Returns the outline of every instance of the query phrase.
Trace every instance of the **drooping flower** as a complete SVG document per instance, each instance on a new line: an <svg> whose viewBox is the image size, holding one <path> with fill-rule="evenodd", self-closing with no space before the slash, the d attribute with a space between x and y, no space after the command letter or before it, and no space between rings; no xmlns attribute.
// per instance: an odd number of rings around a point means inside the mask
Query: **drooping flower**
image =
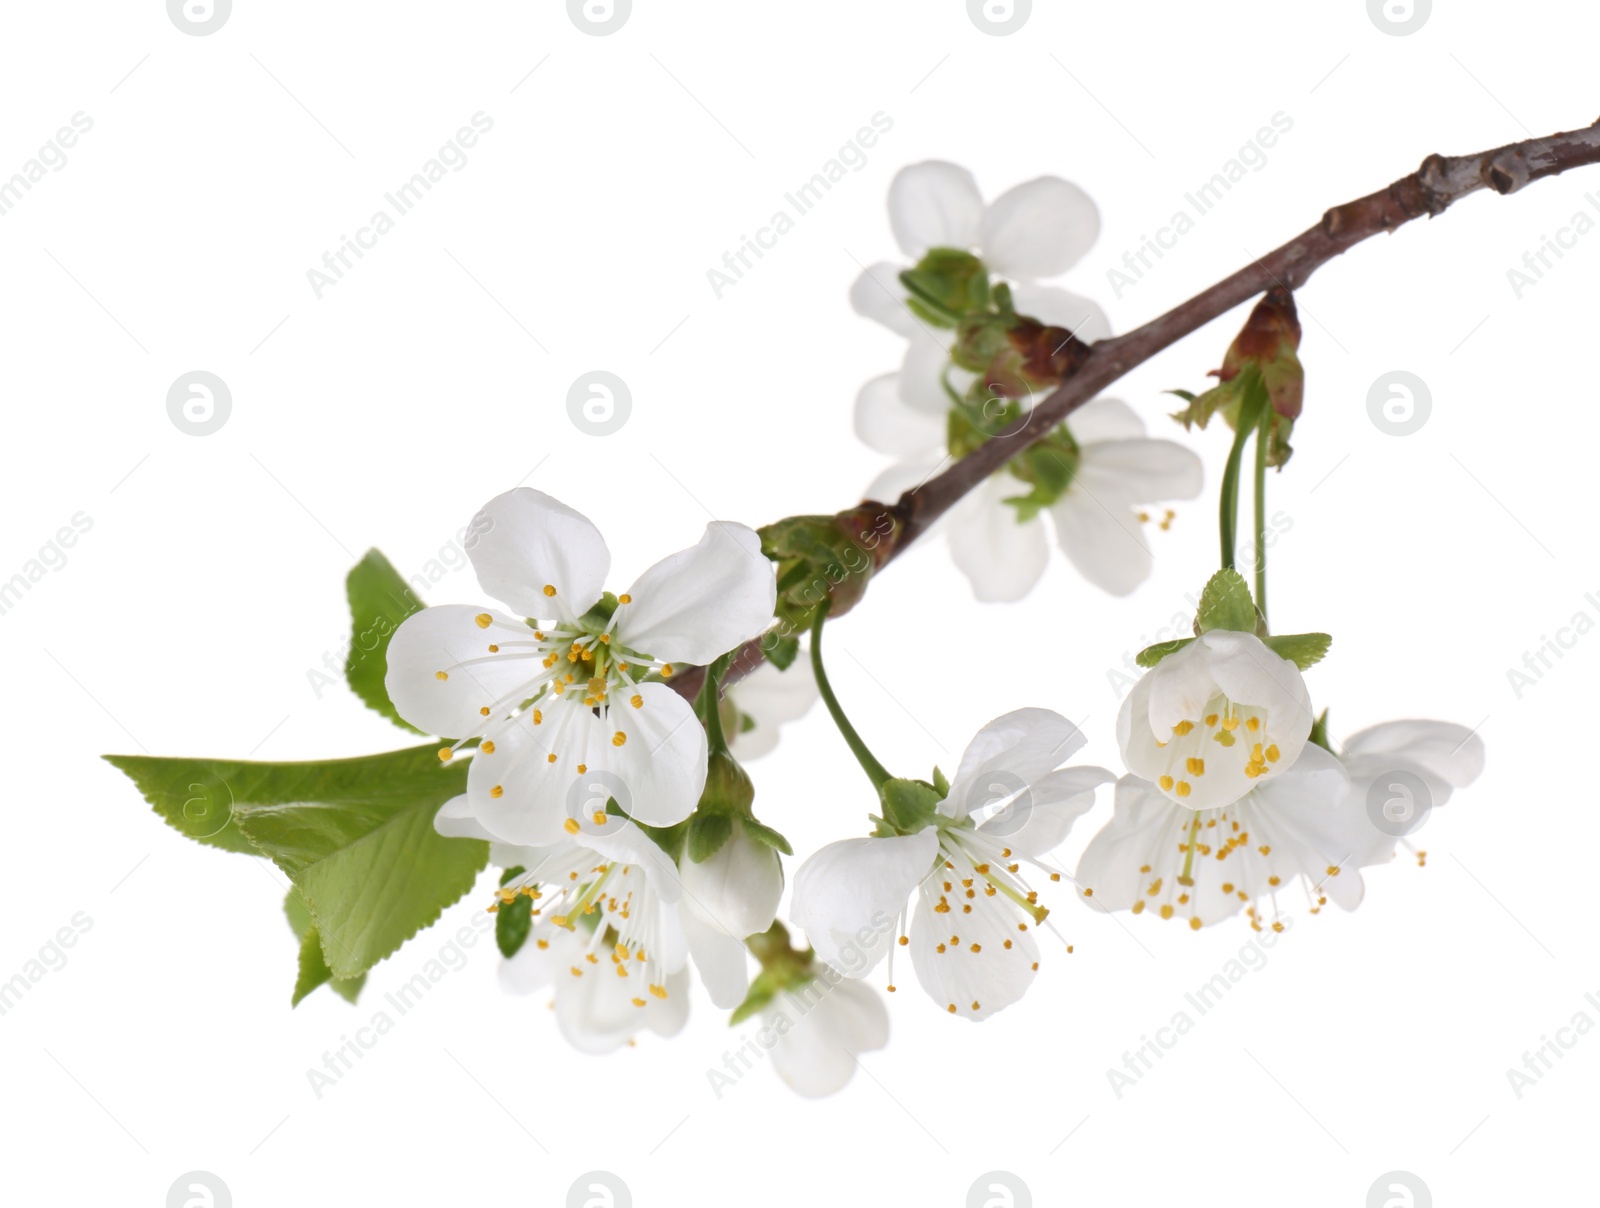
<svg viewBox="0 0 1600 1208"><path fill-rule="evenodd" d="M611 556L597 528L581 514L539 491L521 487L492 499L473 522L478 536L468 550L482 589L530 621L494 609L455 605L433 606L406 619L389 642L386 688L402 718L425 731L455 740L439 752L447 760L469 740L478 740L469 772L467 794L473 815L498 839L519 844L552 844L577 825L565 805L576 782L584 775L610 774L626 786L631 817L661 827L679 822L692 811L704 784L708 743L690 705L665 682L677 663L706 663L765 630L775 601L775 576L754 532L741 524L709 523L699 544L655 563L618 597L602 594Z"/></svg>
<svg viewBox="0 0 1600 1208"><path fill-rule="evenodd" d="M1056 177L1043 177L1015 186L986 206L970 171L948 162L926 161L898 171L889 190L890 224L898 246L913 264L935 249L960 249L978 254L987 269L1011 282L1017 311L1075 331L1085 342L1101 339L1111 332L1103 313L1093 301L1036 282L1061 275L1077 264L1099 236L1100 220L1096 205L1080 187ZM857 312L911 338L927 331L906 304L908 295L899 275L908 265L878 262L864 270L851 288L851 302Z"/></svg>
<svg viewBox="0 0 1600 1208"><path fill-rule="evenodd" d="M681 1028L687 1012L687 977L691 958L717 1005L735 1005L744 994L745 960L742 945L734 952L685 922L682 885L672 859L634 822L613 818L603 825L590 818L578 835L545 847L493 844L494 863L523 870L500 886L495 909L508 909L527 898L532 924L527 940L502 973L504 986L519 993L554 984L558 1025L571 1044L586 1052L608 1052L645 1027L667 1036ZM436 814L435 829L447 837L490 838L465 795L447 801Z"/></svg>
<svg viewBox="0 0 1600 1208"><path fill-rule="evenodd" d="M981 601L1010 601L1022 598L1041 578L1048 562L1049 516L1057 544L1080 575L1116 596L1129 594L1150 576L1153 566L1147 505L1196 497L1203 488L1202 466L1194 452L1172 441L1149 438L1139 417L1123 401L1101 397L1079 407L1065 421L1073 449L1063 448L1057 456L1076 459L1060 498L1025 519L1010 500L1024 495L1028 487L1005 470L994 475L955 506L942 523L955 562ZM948 458L945 447L949 399L936 410L923 409L906 400L901 373L870 380L857 397L856 433L869 446L900 459L868 487L869 498L891 499L923 481ZM1170 511L1159 523L1164 527L1172 520Z"/></svg>
<svg viewBox="0 0 1600 1208"><path fill-rule="evenodd" d="M896 946L910 946L913 966L925 991L947 1012L978 1021L1018 1000L1031 984L1040 958L1034 930L1048 913L1021 872L1024 861L1060 880L1039 860L1060 843L1076 818L1092 807L1096 787L1114 778L1099 767L1059 767L1085 743L1082 734L1067 720L1047 710L1022 709L988 723L970 743L947 793L920 830L842 840L822 847L796 873L791 917L806 933L819 958L849 977L864 978Z"/></svg>
<svg viewBox="0 0 1600 1208"><path fill-rule="evenodd" d="M1193 811L1226 806L1292 768L1306 746L1313 723L1309 693L1296 663L1279 656L1253 634L1215 628L1164 658L1132 688L1118 715L1118 741L1128 769L1136 776L1152 782L1170 801Z"/></svg>
<svg viewBox="0 0 1600 1208"><path fill-rule="evenodd" d="M822 1098L841 1090L855 1074L857 1055L886 1047L889 1036L889 1018L884 1002L875 990L860 981L843 978L835 970L827 969L824 974L802 985L779 992L761 1012L762 1033L773 1038L770 1051L774 1070L790 1088L806 1098Z"/></svg>
<svg viewBox="0 0 1600 1208"><path fill-rule="evenodd" d="M1298 896L1282 901L1297 881L1303 883L1306 906L1315 914L1329 898L1346 910L1359 906L1364 888L1359 868L1370 861L1376 834L1363 810L1350 808L1350 780L1339 760L1317 745L1309 745L1289 769L1261 782L1240 798L1221 807L1196 809L1171 800L1166 792L1139 776L1125 776L1116 784L1114 816L1092 839L1081 857L1075 877L1086 904L1104 910L1185 920L1195 931L1245 910L1253 928L1282 930L1281 915L1300 906Z"/></svg>
<svg viewBox="0 0 1600 1208"><path fill-rule="evenodd" d="M1447 804L1454 790L1470 785L1482 772L1486 756L1484 744L1474 731L1457 723L1409 718L1380 724L1351 735L1343 745L1341 757L1351 781L1346 808L1366 818L1380 837L1361 863L1378 864L1392 859L1401 840L1419 830L1432 810ZM1420 864L1426 853L1416 852Z"/></svg>
<svg viewBox="0 0 1600 1208"><path fill-rule="evenodd" d="M749 674L726 688L723 697L724 706L731 710L733 716L723 724L730 746L741 762L748 762L770 753L778 743L780 726L803 717L818 699L818 692L808 658L803 650L787 669L782 670L765 661Z"/></svg>

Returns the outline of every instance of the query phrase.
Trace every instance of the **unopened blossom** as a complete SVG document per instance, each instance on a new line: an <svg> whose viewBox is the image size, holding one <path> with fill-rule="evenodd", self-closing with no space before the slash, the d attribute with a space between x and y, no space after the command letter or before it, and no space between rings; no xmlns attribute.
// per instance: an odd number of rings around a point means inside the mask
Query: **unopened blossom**
<svg viewBox="0 0 1600 1208"><path fill-rule="evenodd" d="M942 521L953 558L980 601L1019 600L1038 583L1048 564L1050 535L1080 575L1112 595L1128 595L1148 578L1153 568L1150 525L1171 523L1172 511L1153 518L1152 504L1195 498L1203 489L1203 466L1193 451L1173 441L1146 437L1144 423L1124 401L1102 397L1083 404L1064 422L1076 451L1069 485L1057 501L1025 520L1008 500L1026 494L1028 485L1002 469L962 499ZM905 396L903 372L870 380L857 397L855 419L857 435L870 447L900 459L867 488L870 498L893 499L950 462L945 446L949 400L941 397L933 409L915 405Z"/></svg>
<svg viewBox="0 0 1600 1208"><path fill-rule="evenodd" d="M1022 709L990 722L973 738L934 818L914 833L848 839L829 844L810 857L797 872L790 917L804 929L819 958L849 977L864 978L897 946L907 946L919 981L938 1006L950 1013L979 1021L1020 999L1034 978L1040 955L1034 931L1048 914L1021 868L1025 862L1057 881L1061 879L1039 861L1060 843L1076 818L1093 806L1095 788L1113 777L1099 767L1059 767L1086 741L1074 725L1049 710Z"/></svg>
<svg viewBox="0 0 1600 1208"><path fill-rule="evenodd" d="M1218 808L1192 808L1174 801L1152 782L1130 775L1117 781L1114 816L1091 841L1081 857L1075 878L1087 906L1182 921L1195 931L1245 910L1253 928L1282 930L1281 915L1303 908L1315 914L1329 898L1347 911L1359 905L1364 891L1360 868L1373 849L1375 833L1363 809L1352 808L1349 798L1350 779L1339 760L1319 746L1309 745L1289 769L1262 782L1238 799Z"/></svg>
<svg viewBox="0 0 1600 1208"><path fill-rule="evenodd" d="M701 968L703 980L716 1006L730 1008L740 1004L749 985L744 938L767 931L775 919L784 883L777 850L749 836L739 818L732 819L733 833L716 852L697 864L685 854L678 865L683 888L681 921Z"/></svg>
<svg viewBox="0 0 1600 1208"><path fill-rule="evenodd" d="M1296 664L1277 655L1253 634L1216 628L1164 658L1134 685L1118 715L1118 740L1129 772L1150 782L1172 802L1194 811L1226 806L1291 769L1306 747L1313 720L1308 689Z"/></svg>
<svg viewBox="0 0 1600 1208"><path fill-rule="evenodd" d="M775 602L775 576L754 532L741 524L712 522L697 545L658 561L617 597L602 593L611 558L601 534L586 517L540 491L520 487L490 500L473 523L478 536L467 549L482 588L513 611L462 605L432 606L404 620L388 646L386 688L400 715L417 728L455 740L439 751L444 760L477 739L466 786L472 813L495 838L518 844L551 844L577 827L566 806L573 785L586 774L610 774L626 785L630 816L657 827L678 823L692 811L704 785L708 743L690 705L664 681L683 663L704 664L765 630Z"/></svg>

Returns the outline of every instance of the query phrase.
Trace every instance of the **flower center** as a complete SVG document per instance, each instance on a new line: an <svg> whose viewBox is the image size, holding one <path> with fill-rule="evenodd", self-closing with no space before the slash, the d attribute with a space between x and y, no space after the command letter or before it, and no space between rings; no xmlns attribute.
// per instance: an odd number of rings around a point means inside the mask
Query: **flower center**
<svg viewBox="0 0 1600 1208"><path fill-rule="evenodd" d="M1281 753L1269 730L1267 711L1252 706L1236 704L1220 693L1210 699L1198 718L1178 721L1165 741L1157 740L1165 755L1166 769L1157 782L1161 790L1180 801L1189 797L1209 770L1214 774L1220 764L1241 768L1247 779L1257 780L1273 772Z"/></svg>
<svg viewBox="0 0 1600 1208"><path fill-rule="evenodd" d="M607 861L592 863L595 853L579 848L557 866L545 865L497 890L499 901L489 909L498 910L524 896L529 897L534 925L531 940L541 949L548 949L557 927L585 941L569 971L572 976L608 976L637 979L636 991L629 998L636 1008L646 1007L651 999L666 1000L666 970L647 952L645 940L648 935L653 943L657 912L642 875L630 865Z"/></svg>

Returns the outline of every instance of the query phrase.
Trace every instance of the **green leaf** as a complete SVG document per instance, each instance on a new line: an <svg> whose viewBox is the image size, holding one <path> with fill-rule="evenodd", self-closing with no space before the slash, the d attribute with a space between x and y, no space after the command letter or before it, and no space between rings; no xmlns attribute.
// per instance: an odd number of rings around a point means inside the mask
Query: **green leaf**
<svg viewBox="0 0 1600 1208"><path fill-rule="evenodd" d="M275 765L204 759L176 759L141 756L106 755L104 759L129 777L148 803L172 828L202 844L252 855L261 855L237 827L233 807L240 791L251 792L258 775L247 769L271 768Z"/></svg>
<svg viewBox="0 0 1600 1208"><path fill-rule="evenodd" d="M1270 636L1263 639L1264 643L1282 658L1292 661L1302 670L1308 669L1320 661L1331 647L1332 637L1324 633L1307 633L1303 634Z"/></svg>
<svg viewBox="0 0 1600 1208"><path fill-rule="evenodd" d="M415 733L421 733L400 718L388 696L385 687L387 646L394 632L405 618L423 609L424 605L384 555L376 549L371 549L347 576L347 591L353 622L350 652L346 664L346 677L352 689L363 702L402 728Z"/></svg>
<svg viewBox="0 0 1600 1208"><path fill-rule="evenodd" d="M727 813L720 810L703 810L697 810L690 820L687 841L687 853L691 861L698 864L708 859L723 847L733 834L733 818Z"/></svg>
<svg viewBox="0 0 1600 1208"><path fill-rule="evenodd" d="M532 899L524 894L519 894L510 902L501 901L496 912L496 944L503 956L509 959L517 954L527 941L532 929ZM519 866L505 870L500 879L501 887L526 870Z"/></svg>
<svg viewBox="0 0 1600 1208"><path fill-rule="evenodd" d="M298 959L298 973L291 1001L292 1008L320 985L328 984L351 1004L355 1003L365 982L365 974L352 979L334 980L323 953L320 938L309 911L292 888L285 900L285 911L292 929L297 937L302 941Z"/></svg>
<svg viewBox="0 0 1600 1208"><path fill-rule="evenodd" d="M792 636L778 637L774 634L770 641L763 645L763 650L767 661L781 671L785 671L791 666L798 654L800 647L799 638Z"/></svg>
<svg viewBox="0 0 1600 1208"><path fill-rule="evenodd" d="M1199 604L1196 622L1200 634L1218 629L1246 632L1255 632L1258 616L1247 581L1237 571L1224 569L1217 572L1206 585Z"/></svg>
<svg viewBox="0 0 1600 1208"><path fill-rule="evenodd" d="M788 840L779 832L752 817L746 817L742 820L745 831L753 840L788 855L793 856L793 850Z"/></svg>
<svg viewBox="0 0 1600 1208"><path fill-rule="evenodd" d="M1150 668L1154 667L1165 658L1193 642L1195 638L1183 638L1157 643L1143 649L1136 657L1136 661L1139 666Z"/></svg>
<svg viewBox="0 0 1600 1208"><path fill-rule="evenodd" d="M162 817L183 819L183 804L193 783L217 784L232 810L226 828L200 841L267 855L293 880L323 940L330 970L336 979L354 978L391 953L469 890L488 857L487 842L442 838L433 828L433 818L442 802L465 791L466 767L441 763L432 745L351 759L298 763L270 763L138 757L107 757L133 779Z"/></svg>

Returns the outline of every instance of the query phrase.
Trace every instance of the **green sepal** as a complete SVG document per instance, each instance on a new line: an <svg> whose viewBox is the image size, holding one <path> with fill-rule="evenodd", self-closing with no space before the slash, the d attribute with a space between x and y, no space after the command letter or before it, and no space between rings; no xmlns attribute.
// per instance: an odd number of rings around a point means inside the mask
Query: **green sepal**
<svg viewBox="0 0 1600 1208"><path fill-rule="evenodd" d="M772 970L762 970L751 981L745 998L731 1013L729 1021L730 1026L736 1026L760 1011L772 1001L782 988L779 975Z"/></svg>
<svg viewBox="0 0 1600 1208"><path fill-rule="evenodd" d="M789 856L793 856L793 849L789 842L781 833L752 817L743 818L745 833L752 839L766 846Z"/></svg>
<svg viewBox="0 0 1600 1208"><path fill-rule="evenodd" d="M407 618L426 607L385 556L374 547L347 574L346 588L352 619L352 637L344 672L349 686L365 704L408 732L422 733L399 716L385 689L387 646L397 628Z"/></svg>
<svg viewBox="0 0 1600 1208"><path fill-rule="evenodd" d="M1327 653L1331 646L1332 637L1325 633L1305 633L1290 635L1276 635L1263 638L1263 643L1281 657L1295 663L1300 670L1306 670L1318 663Z"/></svg>
<svg viewBox="0 0 1600 1208"><path fill-rule="evenodd" d="M1152 668L1165 658L1193 642L1195 638L1182 638L1154 644L1140 651L1136 658L1137 664L1142 667Z"/></svg>
<svg viewBox="0 0 1600 1208"><path fill-rule="evenodd" d="M1215 630L1226 630L1255 633L1260 619L1246 579L1235 570L1223 569L1214 574L1203 590L1196 616L1196 630L1201 634Z"/></svg>
<svg viewBox="0 0 1600 1208"><path fill-rule="evenodd" d="M532 899L520 892L510 903L500 900L496 914L495 931L497 947L503 956L509 959L517 954L525 944L531 933L532 925ZM503 887L511 880L525 872L525 868L519 866L505 870L498 882Z"/></svg>
<svg viewBox="0 0 1600 1208"><path fill-rule="evenodd" d="M799 652L800 646L799 638L792 636L778 636L774 633L769 641L763 644L763 652L767 661L781 671L786 671L793 663Z"/></svg>
<svg viewBox="0 0 1600 1208"><path fill-rule="evenodd" d="M1309 736L1309 741L1321 747L1330 753L1334 753L1328 733L1328 710L1326 707L1314 723Z"/></svg>
<svg viewBox="0 0 1600 1208"><path fill-rule="evenodd" d="M952 327L965 315L987 309L990 295L988 272L981 260L964 250L947 248L933 248L912 268L901 272L899 279L908 292L908 305L923 318L939 326Z"/></svg>
<svg viewBox="0 0 1600 1208"><path fill-rule="evenodd" d="M734 817L725 811L699 809L689 819L685 852L693 863L701 863L717 853L733 836Z"/></svg>
<svg viewBox="0 0 1600 1208"><path fill-rule="evenodd" d="M884 819L897 834L910 834L921 830L934 821L939 803L945 798L933 786L925 782L891 777L881 786L880 793Z"/></svg>
<svg viewBox="0 0 1600 1208"><path fill-rule="evenodd" d="M948 797L950 789L950 781L936 764L933 769L931 782L935 790L939 795L941 800Z"/></svg>

